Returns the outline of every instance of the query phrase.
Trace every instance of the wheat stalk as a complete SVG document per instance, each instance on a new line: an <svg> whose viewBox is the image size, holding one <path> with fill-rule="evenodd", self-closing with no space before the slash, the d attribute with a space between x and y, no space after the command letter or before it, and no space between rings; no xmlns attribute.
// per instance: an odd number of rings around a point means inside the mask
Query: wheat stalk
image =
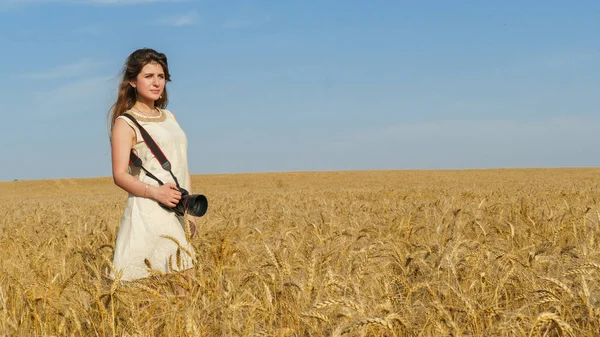
<svg viewBox="0 0 600 337"><path fill-rule="evenodd" d="M324 322L329 323L329 318L323 314L315 311L308 311L310 312L305 312L301 313L301 316L305 317L314 318Z"/></svg>
<svg viewBox="0 0 600 337"><path fill-rule="evenodd" d="M345 299L335 300L336 299L332 299L330 300L326 300L318 303L314 305L315 310L316 309L321 309L326 307L338 305L352 309L356 311L357 312L362 313L362 311L359 306L355 303L349 300Z"/></svg>
<svg viewBox="0 0 600 337"><path fill-rule="evenodd" d="M358 321L349 325L341 331L341 335L347 334L367 326L379 326L384 328L393 333L394 332L393 327L390 322L385 319L379 318L367 318Z"/></svg>
<svg viewBox="0 0 600 337"><path fill-rule="evenodd" d="M554 278L546 277L539 277L543 280L550 282L555 285L565 293L572 299L574 300L575 296L569 287L565 284L558 280ZM558 298L556 295L552 294L554 297Z"/></svg>
<svg viewBox="0 0 600 337"><path fill-rule="evenodd" d="M189 250L182 246L178 240L172 236L168 235L162 235L159 237L164 238L170 240L176 244L179 250L180 249L190 257L194 260L194 256Z"/></svg>
<svg viewBox="0 0 600 337"><path fill-rule="evenodd" d="M543 334L543 328L547 329L549 328L545 325L549 323L551 324L555 324L560 330L563 335L570 336L574 336L571 326L559 318L558 314L548 312L544 312L539 314L536 319L530 331L529 337L535 336L533 335L539 332Z"/></svg>

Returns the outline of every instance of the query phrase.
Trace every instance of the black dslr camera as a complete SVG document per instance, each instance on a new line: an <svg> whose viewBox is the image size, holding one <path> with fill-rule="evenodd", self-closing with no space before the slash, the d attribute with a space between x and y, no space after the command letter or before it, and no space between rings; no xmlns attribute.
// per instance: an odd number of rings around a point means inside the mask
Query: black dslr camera
<svg viewBox="0 0 600 337"><path fill-rule="evenodd" d="M172 211L179 216L182 216L186 213L196 217L202 217L206 212L208 207L208 203L207 199L204 195L200 194L196 194L190 195L186 189L180 187L178 188L182 195L177 205L173 207L169 207L161 203L158 204L164 209L168 211Z"/></svg>

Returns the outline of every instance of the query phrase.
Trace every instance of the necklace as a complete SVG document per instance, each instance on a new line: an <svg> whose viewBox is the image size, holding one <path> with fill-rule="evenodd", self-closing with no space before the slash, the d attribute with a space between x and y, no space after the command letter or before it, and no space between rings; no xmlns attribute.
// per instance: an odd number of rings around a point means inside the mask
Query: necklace
<svg viewBox="0 0 600 337"><path fill-rule="evenodd" d="M157 116L150 116L145 114L141 112L138 108L135 107L130 110L135 116L135 117L138 121L149 122L161 122L166 120L166 116L163 112L162 109L155 108L155 111L159 112Z"/></svg>
<svg viewBox="0 0 600 337"><path fill-rule="evenodd" d="M160 117L162 113L161 112L158 108L151 109L155 112L158 112L158 116L154 115L149 115L150 111L147 113L142 112L140 109L134 106L133 109L134 109L141 115L148 117Z"/></svg>

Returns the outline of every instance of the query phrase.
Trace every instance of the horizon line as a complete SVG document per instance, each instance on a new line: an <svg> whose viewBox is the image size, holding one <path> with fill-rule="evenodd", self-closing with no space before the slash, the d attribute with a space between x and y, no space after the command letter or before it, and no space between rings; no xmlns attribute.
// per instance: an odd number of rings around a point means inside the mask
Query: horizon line
<svg viewBox="0 0 600 337"><path fill-rule="evenodd" d="M190 173L191 177L198 176L219 176L230 175L228 176L243 175L294 174L332 173L340 172L341 173L391 172L445 172L452 171L456 172L461 171L483 171L506 170L579 170L600 169L600 167L592 166L557 166L555 167L501 167L479 168L475 167L471 168L448 168L426 169L416 169L412 168L402 169L358 169L336 170L310 170L276 171L259 171L237 172L213 173ZM106 179L112 179L112 176L106 176L82 177L41 178L37 179L24 179L0 180L0 183L23 182L38 182L47 181L70 180Z"/></svg>

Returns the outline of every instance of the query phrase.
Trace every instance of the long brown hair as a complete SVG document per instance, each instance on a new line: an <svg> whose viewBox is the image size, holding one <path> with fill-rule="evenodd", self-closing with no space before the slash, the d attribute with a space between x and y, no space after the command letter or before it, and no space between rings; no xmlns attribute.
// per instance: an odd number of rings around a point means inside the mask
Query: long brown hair
<svg viewBox="0 0 600 337"><path fill-rule="evenodd" d="M116 119L125 112L133 107L137 99L136 89L130 85L130 81L135 79L142 70L144 66L150 63L157 63L162 66L165 76L165 81L170 82L170 74L168 68L168 64L166 55L149 48L143 48L135 51L129 55L121 72L122 78L118 91L117 99L109 111L108 116L111 132ZM155 103L155 107L162 108L166 108L168 101L166 83L162 95Z"/></svg>

